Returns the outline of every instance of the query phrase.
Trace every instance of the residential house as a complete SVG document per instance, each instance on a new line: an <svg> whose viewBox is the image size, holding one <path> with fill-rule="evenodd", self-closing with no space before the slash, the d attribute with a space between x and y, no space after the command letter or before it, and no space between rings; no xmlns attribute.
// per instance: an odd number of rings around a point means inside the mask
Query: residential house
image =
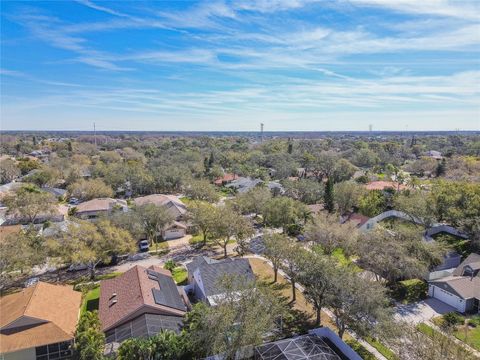
<svg viewBox="0 0 480 360"><path fill-rule="evenodd" d="M460 313L480 313L480 254L471 253L455 270L452 275L429 282L429 296L433 297L453 307Z"/></svg>
<svg viewBox="0 0 480 360"><path fill-rule="evenodd" d="M67 191L67 190L59 188L51 187L44 187L46 188L42 188L42 190L49 193L53 195L58 199L65 199Z"/></svg>
<svg viewBox="0 0 480 360"><path fill-rule="evenodd" d="M222 176L224 177L220 177L214 180L214 184L218 186L223 186L230 183L238 178L238 177L239 176L234 173L226 173Z"/></svg>
<svg viewBox="0 0 480 360"><path fill-rule="evenodd" d="M264 182L260 179L253 179L249 177L240 177L226 185L226 187L235 189L238 193L245 193L259 185L263 183Z"/></svg>
<svg viewBox="0 0 480 360"><path fill-rule="evenodd" d="M0 298L0 358L7 360L35 360L70 359L72 352L72 348L75 330L79 319L79 310L81 302L81 293L73 290L71 286L55 285L42 282L37 283L19 292Z"/></svg>
<svg viewBox="0 0 480 360"><path fill-rule="evenodd" d="M184 219L187 210L186 206L178 197L173 195L155 194L151 195L140 197L134 199L134 203L136 206L140 206L148 204L153 204L157 206L165 206L172 215L174 219L178 221Z"/></svg>
<svg viewBox="0 0 480 360"><path fill-rule="evenodd" d="M188 273L188 279L190 287L190 291L192 291L195 298L205 302L212 306L216 305L216 299L222 296L223 292L221 285L222 279L226 276L239 277L243 277L248 281L254 281L255 277L248 259L242 258L233 259L229 258L221 260L215 260L205 256L198 256L191 262L186 265Z"/></svg>
<svg viewBox="0 0 480 360"><path fill-rule="evenodd" d="M428 157L432 158L436 160L442 160L443 158L442 153L438 151L434 150L428 150L425 155Z"/></svg>
<svg viewBox="0 0 480 360"><path fill-rule="evenodd" d="M190 306L187 296L181 287L176 285L169 271L156 266L151 266L147 268L137 265L118 277L101 281L100 286L99 313L102 329L105 333L107 343L119 343L129 338L136 337L146 337L154 335L163 330L179 331L185 314Z"/></svg>
<svg viewBox="0 0 480 360"><path fill-rule="evenodd" d="M61 204L57 204L55 212L51 213L41 213L36 216L34 220L34 224L41 224L47 222L60 222L64 221L68 216L68 206ZM6 225L29 224L30 219L22 217L18 214L13 213L9 214L7 207L0 207L0 225L6 226Z"/></svg>
<svg viewBox="0 0 480 360"><path fill-rule="evenodd" d="M186 235L188 227L182 220L185 220L187 211L186 205L177 197L173 195L154 194L134 199L135 206L140 206L148 204L152 204L158 206L164 206L175 220L164 228L161 234L163 239L166 240L180 238Z"/></svg>
<svg viewBox="0 0 480 360"><path fill-rule="evenodd" d="M264 183L264 181L260 179L253 179L249 177L240 177L226 185L226 187L233 188L236 192L241 193L245 193L260 185ZM275 181L270 181L265 184L271 191L282 194L285 192L283 186L279 183Z"/></svg>
<svg viewBox="0 0 480 360"><path fill-rule="evenodd" d="M341 222L342 224L346 222L351 222L355 224L357 228L360 228L370 220L370 218L364 215L357 213L353 212L346 215L341 218Z"/></svg>
<svg viewBox="0 0 480 360"><path fill-rule="evenodd" d="M366 190L378 190L383 191L387 189L401 190L405 190L408 186L392 181L374 181L365 185Z"/></svg>
<svg viewBox="0 0 480 360"><path fill-rule="evenodd" d="M84 219L93 220L98 218L98 217L107 215L111 213L115 210L123 211L124 212L128 211L128 207L125 200L109 198L97 198L78 204L75 208L75 216Z"/></svg>
<svg viewBox="0 0 480 360"><path fill-rule="evenodd" d="M319 214L320 212L324 210L324 205L322 204L310 204L312 205L307 205L307 207L312 215L315 216Z"/></svg>

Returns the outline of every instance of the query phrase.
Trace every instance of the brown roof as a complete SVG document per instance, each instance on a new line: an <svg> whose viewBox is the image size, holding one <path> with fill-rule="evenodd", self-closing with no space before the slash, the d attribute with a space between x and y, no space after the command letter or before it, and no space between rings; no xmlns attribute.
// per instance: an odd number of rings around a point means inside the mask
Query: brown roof
<svg viewBox="0 0 480 360"><path fill-rule="evenodd" d="M324 210L324 205L322 204L313 204L311 205L307 205L308 209L314 214L318 214L320 211Z"/></svg>
<svg viewBox="0 0 480 360"><path fill-rule="evenodd" d="M127 321L132 319L132 316L138 316L145 313L163 314L177 316L183 316L185 311L156 303L153 294L152 289L162 290L158 281L150 279L146 270L151 270L167 276L171 278L171 272L156 266L152 266L148 268L137 265L121 275L115 278L101 281L100 290L99 315L102 325L102 330L107 331L118 326ZM169 295L181 298L177 288L175 288L178 293ZM115 304L111 301L116 298Z"/></svg>
<svg viewBox="0 0 480 360"><path fill-rule="evenodd" d="M218 185L222 185L225 182L229 182L234 180L238 178L238 175L230 173L225 173L223 177L217 178L214 182L214 184Z"/></svg>
<svg viewBox="0 0 480 360"><path fill-rule="evenodd" d="M343 221L345 222L350 221L356 224L357 227L361 227L364 224L369 220L369 217L363 215L358 213L352 213Z"/></svg>
<svg viewBox="0 0 480 360"><path fill-rule="evenodd" d="M0 242L2 242L8 235L12 234L16 234L20 232L22 228L21 225L9 225L5 226L0 226Z"/></svg>
<svg viewBox="0 0 480 360"><path fill-rule="evenodd" d="M135 198L134 202L136 206L142 206L148 204L153 204L157 206L165 206L171 213L176 218L178 214L182 215L186 213L187 211L185 204L176 196L172 195L157 194L153 194L147 196Z"/></svg>
<svg viewBox="0 0 480 360"><path fill-rule="evenodd" d="M366 189L371 190L384 190L387 188L392 188L395 190L400 189L398 190L403 190L407 188L406 186L402 184L398 184L397 182L389 181L374 181L365 185Z"/></svg>
<svg viewBox="0 0 480 360"><path fill-rule="evenodd" d="M77 325L81 300L81 293L74 291L71 286L55 285L39 282L34 285L19 292L0 298L0 305L1 310L0 319L0 354L72 339ZM15 326L15 322L21 319L29 319L30 327L21 327Z"/></svg>
<svg viewBox="0 0 480 360"><path fill-rule="evenodd" d="M158 206L168 204L166 203L172 202L179 205L184 206L184 205L178 197L173 195L155 194L151 194L153 195L149 195L141 197L135 198L134 201L135 205L140 206L148 204L153 204Z"/></svg>
<svg viewBox="0 0 480 360"><path fill-rule="evenodd" d="M81 203L76 206L76 212L79 213L94 211L107 211L111 210L113 206L117 204L121 205L126 206L126 202L122 200L119 200L111 198L97 198L92 200Z"/></svg>

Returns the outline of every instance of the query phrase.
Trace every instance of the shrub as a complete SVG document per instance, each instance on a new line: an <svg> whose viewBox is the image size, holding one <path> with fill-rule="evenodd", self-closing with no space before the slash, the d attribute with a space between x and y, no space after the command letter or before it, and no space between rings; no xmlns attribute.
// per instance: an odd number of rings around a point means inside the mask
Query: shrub
<svg viewBox="0 0 480 360"><path fill-rule="evenodd" d="M468 320L468 324L473 327L477 327L480 326L480 315L475 315L470 319Z"/></svg>
<svg viewBox="0 0 480 360"><path fill-rule="evenodd" d="M454 312L453 312L448 313L443 315L443 320L442 327L443 329L447 329L455 327L455 326L463 323L464 322L464 318L460 315Z"/></svg>
<svg viewBox="0 0 480 360"><path fill-rule="evenodd" d="M173 259L169 259L164 265L164 267L165 269L170 271L171 273L173 270L177 265Z"/></svg>
<svg viewBox="0 0 480 360"><path fill-rule="evenodd" d="M401 300L406 303L415 302L426 298L428 287L427 283L425 281L418 279L412 279L408 280L400 281L397 286L395 297Z"/></svg>

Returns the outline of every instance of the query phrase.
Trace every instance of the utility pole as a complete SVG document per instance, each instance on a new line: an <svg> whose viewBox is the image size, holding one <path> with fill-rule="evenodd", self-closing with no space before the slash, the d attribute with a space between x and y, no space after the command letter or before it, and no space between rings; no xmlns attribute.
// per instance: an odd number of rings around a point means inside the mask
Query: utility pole
<svg viewBox="0 0 480 360"><path fill-rule="evenodd" d="M262 123L260 124L261 136L261 141L262 143L264 138L263 137L264 128L264 124Z"/></svg>

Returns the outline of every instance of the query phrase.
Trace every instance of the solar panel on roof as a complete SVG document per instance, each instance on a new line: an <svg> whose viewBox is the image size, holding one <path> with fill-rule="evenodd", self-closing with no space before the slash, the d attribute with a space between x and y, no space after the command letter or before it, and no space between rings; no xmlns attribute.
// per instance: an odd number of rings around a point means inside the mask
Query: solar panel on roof
<svg viewBox="0 0 480 360"><path fill-rule="evenodd" d="M176 285L171 277L158 273L156 273L157 279L160 289L152 289L154 300L156 304L166 306L184 311L187 311L185 304L180 296Z"/></svg>

